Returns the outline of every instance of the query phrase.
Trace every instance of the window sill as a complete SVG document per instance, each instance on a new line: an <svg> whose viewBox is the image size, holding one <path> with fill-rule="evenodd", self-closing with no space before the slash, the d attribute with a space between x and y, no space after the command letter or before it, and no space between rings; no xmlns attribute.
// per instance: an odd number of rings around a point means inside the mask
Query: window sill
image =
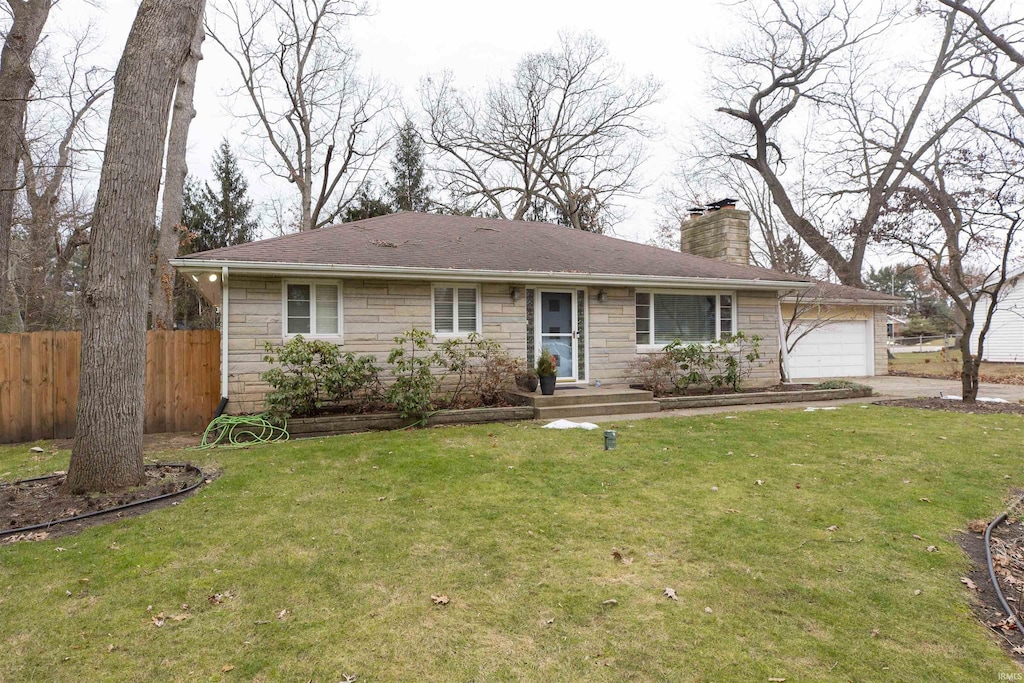
<svg viewBox="0 0 1024 683"><path fill-rule="evenodd" d="M299 336L306 340L324 341L336 344L340 346L344 344L344 339L343 335L314 335L302 333L296 333L294 334L287 334L283 335L283 340L286 342Z"/></svg>
<svg viewBox="0 0 1024 683"><path fill-rule="evenodd" d="M637 353L644 354L660 353L664 351L669 344L637 344ZM709 346L717 342L714 340L705 340L707 341L693 342L680 342L685 346L691 344L699 344L705 346Z"/></svg>
<svg viewBox="0 0 1024 683"><path fill-rule="evenodd" d="M449 333L450 332L442 333L435 332L431 334L435 340L440 340L442 341L452 339L460 339L464 340L475 334L479 336L480 332L476 331L469 332Z"/></svg>

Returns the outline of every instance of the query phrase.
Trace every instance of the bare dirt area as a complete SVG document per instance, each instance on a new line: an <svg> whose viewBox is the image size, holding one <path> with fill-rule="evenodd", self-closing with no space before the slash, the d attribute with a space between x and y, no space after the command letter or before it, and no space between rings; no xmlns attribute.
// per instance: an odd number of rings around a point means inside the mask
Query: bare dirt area
<svg viewBox="0 0 1024 683"><path fill-rule="evenodd" d="M963 401L939 398L906 398L876 401L874 405L901 407L907 407L952 412L976 414L1017 414L1024 415L1024 404L1016 403L987 402L965 403Z"/></svg>
<svg viewBox="0 0 1024 683"><path fill-rule="evenodd" d="M62 487L66 476L62 473L32 481L0 483L0 534L16 529L38 525L47 525L85 514L109 511L109 514L98 514L87 518L0 537L0 544L26 540L42 540L79 531L83 528L141 514L151 510L176 504L183 497L172 494L185 491L199 480L209 482L211 474L197 474L195 470L182 465L147 465L146 472L147 480L143 485L110 493L70 494ZM159 500L123 508L159 496L169 496Z"/></svg>
<svg viewBox="0 0 1024 683"><path fill-rule="evenodd" d="M987 522L979 520L971 523L968 531L960 536L957 540L973 562L972 570L960 579L974 595L971 605L976 616L996 637L1008 654L1024 665L1024 637L1018 624L1019 616L1024 610L1024 526L1019 518L1012 518L993 530L991 547L996 576L1004 596L1015 613L1015 619L1010 619L1003 609L991 584L985 555L984 534Z"/></svg>

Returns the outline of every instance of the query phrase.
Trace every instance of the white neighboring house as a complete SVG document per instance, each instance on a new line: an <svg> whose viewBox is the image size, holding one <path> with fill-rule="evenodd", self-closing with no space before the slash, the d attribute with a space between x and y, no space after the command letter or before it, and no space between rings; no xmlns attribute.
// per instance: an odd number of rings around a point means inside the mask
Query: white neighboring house
<svg viewBox="0 0 1024 683"><path fill-rule="evenodd" d="M1024 363L1024 280L1024 267L1016 269L1009 274L993 315L992 324L985 338L985 346L982 360L993 362ZM978 336L988 312L988 299L982 299L978 304L975 315L975 328L971 341L971 351L976 351L978 344Z"/></svg>

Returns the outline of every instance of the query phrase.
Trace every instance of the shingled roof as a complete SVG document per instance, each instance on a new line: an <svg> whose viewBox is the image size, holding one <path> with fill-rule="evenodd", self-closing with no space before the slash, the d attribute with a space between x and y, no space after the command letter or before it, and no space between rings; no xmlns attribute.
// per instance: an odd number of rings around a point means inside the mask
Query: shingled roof
<svg viewBox="0 0 1024 683"><path fill-rule="evenodd" d="M343 272L344 267L422 270L445 270L454 272L543 273L691 279L725 279L790 283L802 288L810 284L803 278L762 268L733 264L546 223L408 212L399 213L192 254L173 261L179 267L206 265L259 264L290 266L332 266Z"/></svg>
<svg viewBox="0 0 1024 683"><path fill-rule="evenodd" d="M803 301L808 302L820 301L825 303L832 302L844 302L874 304L894 306L906 303L906 299L881 292L855 287L821 281L815 281L815 285L800 295Z"/></svg>

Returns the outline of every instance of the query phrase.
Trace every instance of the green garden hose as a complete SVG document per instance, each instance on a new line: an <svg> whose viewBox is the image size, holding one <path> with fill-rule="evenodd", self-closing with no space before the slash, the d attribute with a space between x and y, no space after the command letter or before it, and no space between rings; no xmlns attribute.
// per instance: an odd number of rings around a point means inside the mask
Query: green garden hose
<svg viewBox="0 0 1024 683"><path fill-rule="evenodd" d="M265 415L243 416L219 415L211 421L204 433L201 444L192 448L192 450L200 450L218 447L240 447L262 443L270 443L288 441L289 435L284 427L278 427L267 420Z"/></svg>

